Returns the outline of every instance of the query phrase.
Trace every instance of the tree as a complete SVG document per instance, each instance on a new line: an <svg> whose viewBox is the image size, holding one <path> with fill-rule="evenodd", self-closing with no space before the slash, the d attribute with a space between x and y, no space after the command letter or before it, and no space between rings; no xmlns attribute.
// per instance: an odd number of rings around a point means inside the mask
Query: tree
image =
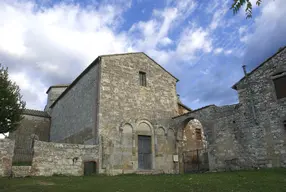
<svg viewBox="0 0 286 192"><path fill-rule="evenodd" d="M22 99L22 95L20 94L20 90L19 86L16 85L16 83L9 80L8 73L8 69L1 65L1 62L0 65L0 134L2 134L6 137L5 133L7 133L15 130L17 127L19 123L23 118L22 114L25 108L25 103Z"/></svg>
<svg viewBox="0 0 286 192"><path fill-rule="evenodd" d="M246 18L251 18L252 16L252 2L251 4L250 0L232 0L234 1L230 9L232 9L234 14L235 14L240 10L242 6L246 4L246 8L245 10L246 14ZM258 5L259 7L262 2L262 0L257 0L256 3L257 7Z"/></svg>

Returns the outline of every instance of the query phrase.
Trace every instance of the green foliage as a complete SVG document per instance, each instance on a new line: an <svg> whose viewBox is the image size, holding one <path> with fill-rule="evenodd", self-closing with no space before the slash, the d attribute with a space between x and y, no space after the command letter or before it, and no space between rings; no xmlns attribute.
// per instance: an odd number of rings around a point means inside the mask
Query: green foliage
<svg viewBox="0 0 286 192"><path fill-rule="evenodd" d="M1 65L1 62L0 64L0 134L4 134L8 132L10 132L16 129L18 124L22 120L23 116L22 115L25 108L25 103L22 99L22 95L20 93L20 88L15 83L10 80L9 81L8 69Z"/></svg>
<svg viewBox="0 0 286 192"><path fill-rule="evenodd" d="M246 9L245 10L246 14L246 18L251 18L252 16L252 2L251 4L250 0L234 0L233 5L232 3L231 9L232 9L234 14L235 14L240 10L243 5L246 5ZM262 2L262 0L257 0L256 3L257 7L258 5L259 7Z"/></svg>

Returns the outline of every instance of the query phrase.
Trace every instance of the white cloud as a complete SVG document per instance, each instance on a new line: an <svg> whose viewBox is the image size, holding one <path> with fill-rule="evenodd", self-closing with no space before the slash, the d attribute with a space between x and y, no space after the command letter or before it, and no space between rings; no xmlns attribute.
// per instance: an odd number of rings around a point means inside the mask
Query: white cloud
<svg viewBox="0 0 286 192"><path fill-rule="evenodd" d="M246 44L248 48L244 57L245 59L245 63L252 66L257 65L265 59L275 53L280 47L285 46L286 42L286 25L285 21L286 15L286 7L285 0L277 0L273 1L263 1L260 8L261 14L255 18L253 18L255 22L254 25L255 29L253 33L248 33Z"/></svg>
<svg viewBox="0 0 286 192"><path fill-rule="evenodd" d="M223 7L219 8L221 9L216 10L214 14L213 15L212 21L210 25L210 29L213 30L214 30L218 27L224 25L224 21L223 19L228 10L227 8Z"/></svg>
<svg viewBox="0 0 286 192"><path fill-rule="evenodd" d="M163 37L159 43L164 46L168 45L172 43L172 40L170 38L166 37L164 37L164 39Z"/></svg>
<svg viewBox="0 0 286 192"><path fill-rule="evenodd" d="M197 51L202 51L208 53L212 51L212 40L208 31L200 27L198 28L194 27L190 27L190 28L184 30L179 41L177 48L177 54L184 60L194 59Z"/></svg>
<svg viewBox="0 0 286 192"><path fill-rule="evenodd" d="M219 54L223 52L223 48L216 48L214 51L215 54Z"/></svg>
<svg viewBox="0 0 286 192"><path fill-rule="evenodd" d="M33 79L30 77L24 72L16 72L18 73L13 73L9 75L12 81L16 83L20 88L23 93L25 93L23 96L23 100L28 102L28 106L32 108L38 108L40 104L42 106L46 104L46 99L43 95L45 92L47 88L46 87L39 79ZM38 102L33 102L31 101L35 100Z"/></svg>
<svg viewBox="0 0 286 192"><path fill-rule="evenodd" d="M233 51L231 50L226 50L224 53L227 55L231 54Z"/></svg>
<svg viewBox="0 0 286 192"><path fill-rule="evenodd" d="M132 50L128 40L126 34L117 32L116 29L121 22L121 15L125 7L121 7L111 4L103 4L96 7L83 9L78 6L70 4L60 4L50 8L41 8L41 11L35 11L36 6L33 2L9 1L0 1L0 43L0 53L3 60L1 62L9 67L11 78L19 84L25 99L28 107L36 108L40 109L44 107L45 93L46 89L53 83L64 83L60 81L72 81L78 73L100 54L124 52ZM34 99L27 98L32 96ZM19 71L20 69L26 71Z"/></svg>

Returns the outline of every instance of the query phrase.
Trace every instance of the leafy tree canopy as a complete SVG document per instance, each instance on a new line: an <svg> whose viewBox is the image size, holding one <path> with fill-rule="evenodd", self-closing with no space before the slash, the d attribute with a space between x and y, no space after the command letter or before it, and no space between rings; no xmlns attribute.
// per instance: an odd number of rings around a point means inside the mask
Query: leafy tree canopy
<svg viewBox="0 0 286 192"><path fill-rule="evenodd" d="M251 4L250 0L232 0L234 1L231 7L231 10L232 8L234 14L235 14L240 10L242 6L246 4L246 8L245 10L246 14L246 18L251 18L252 16L252 2ZM262 2L262 0L257 0L256 3L257 7L258 5L259 7Z"/></svg>
<svg viewBox="0 0 286 192"><path fill-rule="evenodd" d="M19 123L23 118L22 113L23 115L23 111L25 108L25 103L22 99L22 95L20 93L20 88L15 83L10 80L9 79L8 73L8 69L1 65L1 62L0 65L0 134L4 134L10 132L16 129Z"/></svg>

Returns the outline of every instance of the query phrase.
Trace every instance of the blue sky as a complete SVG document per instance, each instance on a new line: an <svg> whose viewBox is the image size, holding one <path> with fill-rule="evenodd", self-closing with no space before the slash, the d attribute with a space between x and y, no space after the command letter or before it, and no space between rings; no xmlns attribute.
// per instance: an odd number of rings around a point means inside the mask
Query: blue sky
<svg viewBox="0 0 286 192"><path fill-rule="evenodd" d="M221 105L232 104L238 102L237 93L230 87L243 76L242 64L247 65L247 71L251 70L273 54L281 47L286 45L286 5L284 0L264 1L261 7L254 6L252 19L246 19L243 10L234 16L229 8L233 0L213 0L209 1L195 0L164 0L160 1L144 0L67 0L63 1L55 0L1 0L0 5L0 62L9 67L10 76L20 87L28 108L43 109L46 103L46 91L48 87L54 84L70 83L93 60L99 55L106 54L140 51L145 52L180 80L176 88L183 102L193 109L212 104Z"/></svg>

